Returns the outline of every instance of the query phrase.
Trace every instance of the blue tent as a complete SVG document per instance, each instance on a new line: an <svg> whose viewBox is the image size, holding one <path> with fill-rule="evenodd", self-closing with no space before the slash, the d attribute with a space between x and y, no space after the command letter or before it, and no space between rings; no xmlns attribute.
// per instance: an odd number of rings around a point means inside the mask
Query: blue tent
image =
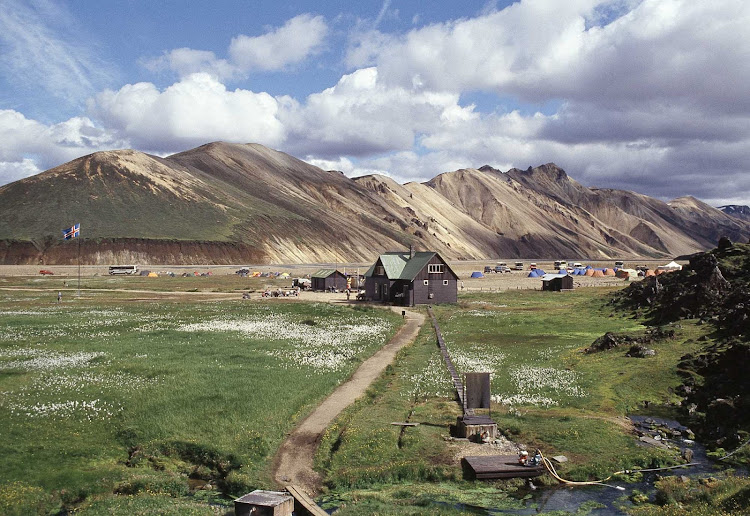
<svg viewBox="0 0 750 516"><path fill-rule="evenodd" d="M530 272L528 275L529 278L536 278L540 277L544 275L544 272L539 269L535 269L531 271Z"/></svg>
<svg viewBox="0 0 750 516"><path fill-rule="evenodd" d="M471 274L471 278L483 278L484 276L482 272L476 271Z"/></svg>

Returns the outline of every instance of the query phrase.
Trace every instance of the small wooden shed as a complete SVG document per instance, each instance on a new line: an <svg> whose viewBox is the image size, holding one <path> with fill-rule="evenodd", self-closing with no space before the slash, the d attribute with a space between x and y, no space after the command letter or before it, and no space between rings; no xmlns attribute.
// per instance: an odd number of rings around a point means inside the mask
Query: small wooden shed
<svg viewBox="0 0 750 516"><path fill-rule="evenodd" d="M234 500L235 510L236 516L292 516L294 509L294 498L285 492L256 490Z"/></svg>
<svg viewBox="0 0 750 516"><path fill-rule="evenodd" d="M542 290L547 291L552 291L573 290L574 286L573 277L566 273L564 274L545 274L542 278L543 285L542 286Z"/></svg>
<svg viewBox="0 0 750 516"><path fill-rule="evenodd" d="M311 275L311 286L312 290L328 290L334 288L338 290L345 290L347 285L347 280L345 275L336 269L321 269Z"/></svg>

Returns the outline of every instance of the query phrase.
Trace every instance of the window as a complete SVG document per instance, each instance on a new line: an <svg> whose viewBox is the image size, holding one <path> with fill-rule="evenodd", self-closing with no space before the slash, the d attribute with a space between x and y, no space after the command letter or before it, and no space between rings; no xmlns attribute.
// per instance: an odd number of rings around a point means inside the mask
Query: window
<svg viewBox="0 0 750 516"><path fill-rule="evenodd" d="M426 287L429 283L429 280L424 280L424 284Z"/></svg>
<svg viewBox="0 0 750 516"><path fill-rule="evenodd" d="M384 266L376 266L374 271L374 275L379 276L384 276L385 274Z"/></svg>
<svg viewBox="0 0 750 516"><path fill-rule="evenodd" d="M443 280L443 285L446 286L447 286L449 282L447 281L449 280Z"/></svg>
<svg viewBox="0 0 750 516"><path fill-rule="evenodd" d="M443 264L428 264L428 273L431 274L441 274L444 272L443 269Z"/></svg>

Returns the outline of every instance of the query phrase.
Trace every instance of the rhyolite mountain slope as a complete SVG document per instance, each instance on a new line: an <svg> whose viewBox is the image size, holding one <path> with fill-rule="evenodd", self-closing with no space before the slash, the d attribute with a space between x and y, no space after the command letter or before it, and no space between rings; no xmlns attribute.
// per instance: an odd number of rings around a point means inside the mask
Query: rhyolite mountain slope
<svg viewBox="0 0 750 516"><path fill-rule="evenodd" d="M480 259L489 257L586 258L671 257L714 247L720 235L745 242L750 235L750 223L729 216L694 199L675 200L670 204L632 192L585 188L554 164L505 172L486 167L443 173L427 182L402 185L385 176L373 175L351 179L339 172L323 170L288 155L257 144L233 144L218 142L163 158L131 150L97 152L0 188L0 263L71 263L71 246L60 243L61 229L78 221L82 225L81 255L83 263L139 262L144 263L297 263L372 260L379 252L409 247L436 250L449 259Z"/></svg>
<svg viewBox="0 0 750 516"><path fill-rule="evenodd" d="M745 205L727 205L718 207L719 210L728 215L736 217L746 221L750 221L750 207Z"/></svg>

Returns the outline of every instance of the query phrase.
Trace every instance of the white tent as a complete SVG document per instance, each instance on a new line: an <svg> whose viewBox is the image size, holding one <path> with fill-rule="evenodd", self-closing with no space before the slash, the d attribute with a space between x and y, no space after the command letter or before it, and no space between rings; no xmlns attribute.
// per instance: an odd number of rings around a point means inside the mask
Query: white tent
<svg viewBox="0 0 750 516"><path fill-rule="evenodd" d="M662 265L657 267L658 270L667 271L674 271L681 270L682 266L678 264L674 261L673 261L666 265Z"/></svg>

